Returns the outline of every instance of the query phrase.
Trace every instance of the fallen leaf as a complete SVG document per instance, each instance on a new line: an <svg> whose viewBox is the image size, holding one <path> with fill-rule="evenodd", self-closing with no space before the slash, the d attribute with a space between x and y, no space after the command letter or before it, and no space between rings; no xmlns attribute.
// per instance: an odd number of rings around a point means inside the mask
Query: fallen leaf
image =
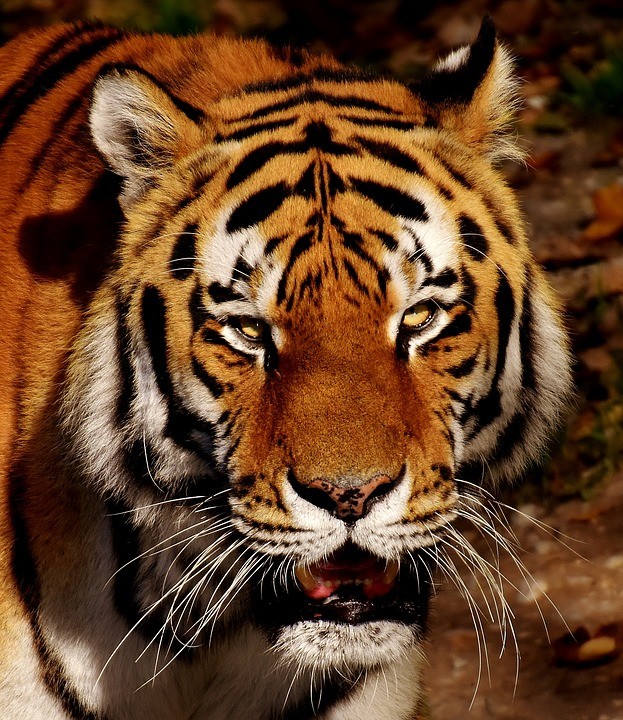
<svg viewBox="0 0 623 720"><path fill-rule="evenodd" d="M593 201L595 209L595 218L584 231L582 238L590 242L598 242L612 237L623 229L623 184L613 183L598 190L593 194Z"/></svg>
<svg viewBox="0 0 623 720"><path fill-rule="evenodd" d="M559 664L577 667L593 665L609 661L617 657L621 652L621 630L616 622L600 627L592 636L584 625L552 642L555 659Z"/></svg>

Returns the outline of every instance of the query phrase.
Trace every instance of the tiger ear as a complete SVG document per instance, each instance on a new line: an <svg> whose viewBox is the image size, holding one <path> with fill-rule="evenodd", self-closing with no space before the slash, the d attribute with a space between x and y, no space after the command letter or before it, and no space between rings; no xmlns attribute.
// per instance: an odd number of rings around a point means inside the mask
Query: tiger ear
<svg viewBox="0 0 623 720"><path fill-rule="evenodd" d="M94 144L113 170L124 179L120 202L125 210L147 190L159 173L172 166L176 159L188 153L199 141L201 134L197 121L201 113L170 94L141 70L116 67L102 74L97 80L94 88L90 112L90 128Z"/></svg>
<svg viewBox="0 0 623 720"><path fill-rule="evenodd" d="M462 141L497 161L508 158L518 160L522 158L523 154L508 130L519 104L517 89L518 82L514 74L510 53L498 42L494 25L490 17L486 16L483 20L478 36L472 45L461 47L437 63L431 72L411 87L423 102L427 117L443 128L455 132Z"/></svg>

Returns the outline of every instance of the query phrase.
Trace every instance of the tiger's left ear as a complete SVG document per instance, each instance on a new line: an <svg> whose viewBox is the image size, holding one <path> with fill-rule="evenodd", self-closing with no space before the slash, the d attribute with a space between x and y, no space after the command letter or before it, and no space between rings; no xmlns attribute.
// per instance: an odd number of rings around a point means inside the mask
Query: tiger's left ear
<svg viewBox="0 0 623 720"><path fill-rule="evenodd" d="M513 71L513 64L509 53L497 40L495 27L490 17L486 16L483 21L478 36L472 45L460 48L438 62L431 72L418 83L411 85L412 89L422 101L428 118L443 128L455 132L463 142L496 161L508 158L518 160L524 155L509 132L509 127L519 104L517 90L518 82Z"/></svg>
<svg viewBox="0 0 623 720"><path fill-rule="evenodd" d="M172 95L141 70L116 67L100 75L95 85L90 112L90 128L93 141L114 172L124 178L120 202L124 210L142 196L161 172L172 166L177 158L181 158L199 144L202 133L197 122L200 112Z"/></svg>

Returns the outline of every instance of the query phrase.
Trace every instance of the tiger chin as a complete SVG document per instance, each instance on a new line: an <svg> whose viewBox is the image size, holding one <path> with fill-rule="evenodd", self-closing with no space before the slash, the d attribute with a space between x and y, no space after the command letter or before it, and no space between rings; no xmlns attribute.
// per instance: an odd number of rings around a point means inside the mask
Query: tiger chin
<svg viewBox="0 0 623 720"><path fill-rule="evenodd" d="M516 102L511 63L487 18L475 42L452 53L412 87L341 65L329 57L235 39L131 34L102 26L66 25L30 32L0 49L0 139L2 243L0 372L2 500L0 504L0 708L11 720L306 720L419 720L425 716L421 673L430 594L441 571L451 575L453 550L486 577L487 567L461 539L454 520L467 517L488 533L493 492L538 460L569 399L569 348L556 301L529 250L517 202L496 168L502 159L521 157L508 126Z"/></svg>

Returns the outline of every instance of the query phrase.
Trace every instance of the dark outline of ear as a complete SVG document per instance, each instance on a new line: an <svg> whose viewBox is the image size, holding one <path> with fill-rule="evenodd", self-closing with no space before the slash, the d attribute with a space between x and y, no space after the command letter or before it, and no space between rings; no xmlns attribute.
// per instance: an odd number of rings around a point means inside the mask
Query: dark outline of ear
<svg viewBox="0 0 623 720"><path fill-rule="evenodd" d="M100 68L92 87L95 88L99 79L103 77L112 71L117 71L121 76L125 73L134 73L142 75L162 91L168 95L170 99L177 109L198 125L206 120L205 112L176 96L168 86L162 83L159 79L139 66L129 63L116 63L112 62L106 64Z"/></svg>
<svg viewBox="0 0 623 720"><path fill-rule="evenodd" d="M434 69L427 73L420 81L410 85L410 89L425 102L431 105L452 103L467 105L472 99L476 91L485 77L493 59L497 42L497 34L492 18L488 15L484 16L477 38L471 46L467 46L469 55L467 59L456 69Z"/></svg>

